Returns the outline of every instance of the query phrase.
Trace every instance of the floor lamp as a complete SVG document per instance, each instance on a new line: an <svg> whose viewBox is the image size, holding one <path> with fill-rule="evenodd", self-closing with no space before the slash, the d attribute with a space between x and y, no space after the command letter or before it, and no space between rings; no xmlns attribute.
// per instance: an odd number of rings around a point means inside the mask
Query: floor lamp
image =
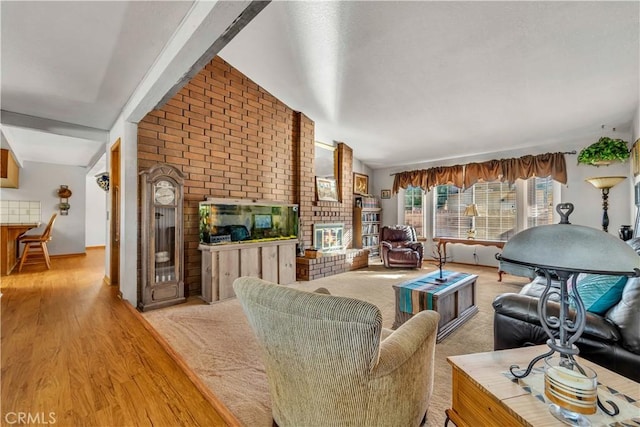
<svg viewBox="0 0 640 427"><path fill-rule="evenodd" d="M610 177L597 177L587 178L586 181L592 184L596 188L601 189L602 193L602 198L603 202L602 204L603 208L602 227L603 231L608 232L609 219L608 214L608 198L609 190L616 185L627 178L623 176L612 176Z"/></svg>

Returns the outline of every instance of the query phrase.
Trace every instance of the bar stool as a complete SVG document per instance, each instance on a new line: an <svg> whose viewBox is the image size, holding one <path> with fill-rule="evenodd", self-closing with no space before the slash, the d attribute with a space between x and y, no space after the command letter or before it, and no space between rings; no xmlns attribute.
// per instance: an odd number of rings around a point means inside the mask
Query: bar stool
<svg viewBox="0 0 640 427"><path fill-rule="evenodd" d="M44 231L41 235L30 235L24 234L18 238L18 243L24 243L25 245L20 261L18 271L20 273L28 257L42 256L42 259L31 261L25 264L34 264L44 261L48 269L51 269L50 257L47 248L47 242L51 240L51 233L57 214L58 213L53 213Z"/></svg>

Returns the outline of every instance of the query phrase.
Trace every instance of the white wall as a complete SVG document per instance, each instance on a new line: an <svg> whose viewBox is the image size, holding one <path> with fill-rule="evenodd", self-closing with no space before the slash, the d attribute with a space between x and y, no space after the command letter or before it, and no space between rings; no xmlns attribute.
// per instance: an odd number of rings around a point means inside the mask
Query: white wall
<svg viewBox="0 0 640 427"><path fill-rule="evenodd" d="M47 246L51 255L75 254L85 253L85 187L86 183L84 167L62 165L25 161L24 167L20 169L20 185L18 189L12 189L4 188L0 189L0 197L4 200L28 200L41 201L42 225L37 231L42 232L54 212L58 213L52 234L52 240ZM69 202L71 206L66 216L60 215L57 205L61 202L56 193L60 185L67 185L72 192Z"/></svg>
<svg viewBox="0 0 640 427"><path fill-rule="evenodd" d="M106 212L106 207L107 193L98 186L94 175L90 175L86 177L86 187L85 228L85 246L89 247L94 246L101 246L105 245L106 239L107 217Z"/></svg>
<svg viewBox="0 0 640 427"><path fill-rule="evenodd" d="M110 132L110 143L107 148L107 159L110 171L110 158L111 148L118 138L120 139L121 177L120 193L122 198L120 212L120 269L119 286L123 299L129 301L133 306L137 305L137 218L138 175L137 170L137 125L126 121L120 115ZM109 276L109 239L107 238L105 254L105 262L106 276ZM112 201L108 200L106 205L110 207Z"/></svg>
<svg viewBox="0 0 640 427"><path fill-rule="evenodd" d="M570 218L571 223L601 229L602 212L602 197L601 192L585 181L585 178L597 176L627 176L627 179L610 190L609 199L609 233L617 236L620 225L634 223L631 207L633 200L629 198L629 188L633 186L633 179L628 163L619 163L601 167L577 165L577 155L566 155L568 183L561 186L561 200L554 203L569 202L574 204L575 209ZM580 150L599 139L595 136L593 140L570 140L560 143L528 149L506 150L502 152L441 161L375 170L373 176L373 193L379 195L381 189L392 189L394 177L390 175L395 172L484 161L494 159L518 157L529 154L535 155L550 152ZM479 259L479 264L488 265L498 265L494 257L497 249L488 247L453 245L447 248L448 255L453 255L453 260L466 263L475 263L473 255L475 249ZM383 216L382 221L385 226L399 223L398 211L402 209L397 194L386 200L382 200ZM631 131L627 133L617 132L615 137L630 141ZM430 220L432 208L430 192L427 205L427 221ZM425 255L427 259L431 253L432 242L429 238ZM426 223L427 237L433 234L431 223Z"/></svg>

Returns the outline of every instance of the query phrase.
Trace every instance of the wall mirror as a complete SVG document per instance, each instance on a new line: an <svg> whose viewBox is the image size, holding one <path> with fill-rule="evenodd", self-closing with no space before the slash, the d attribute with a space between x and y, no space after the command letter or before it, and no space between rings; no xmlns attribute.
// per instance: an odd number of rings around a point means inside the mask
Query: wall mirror
<svg viewBox="0 0 640 427"><path fill-rule="evenodd" d="M316 141L315 143L314 174L316 177L328 179L337 179L338 174L337 171L337 154L335 145Z"/></svg>

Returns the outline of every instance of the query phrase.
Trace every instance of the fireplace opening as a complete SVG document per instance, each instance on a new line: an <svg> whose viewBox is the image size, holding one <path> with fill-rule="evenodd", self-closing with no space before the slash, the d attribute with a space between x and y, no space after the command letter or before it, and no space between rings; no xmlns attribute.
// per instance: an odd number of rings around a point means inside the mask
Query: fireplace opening
<svg viewBox="0 0 640 427"><path fill-rule="evenodd" d="M313 224L313 245L315 249L324 252L333 252L342 251L344 248L344 223L334 223L330 224Z"/></svg>

